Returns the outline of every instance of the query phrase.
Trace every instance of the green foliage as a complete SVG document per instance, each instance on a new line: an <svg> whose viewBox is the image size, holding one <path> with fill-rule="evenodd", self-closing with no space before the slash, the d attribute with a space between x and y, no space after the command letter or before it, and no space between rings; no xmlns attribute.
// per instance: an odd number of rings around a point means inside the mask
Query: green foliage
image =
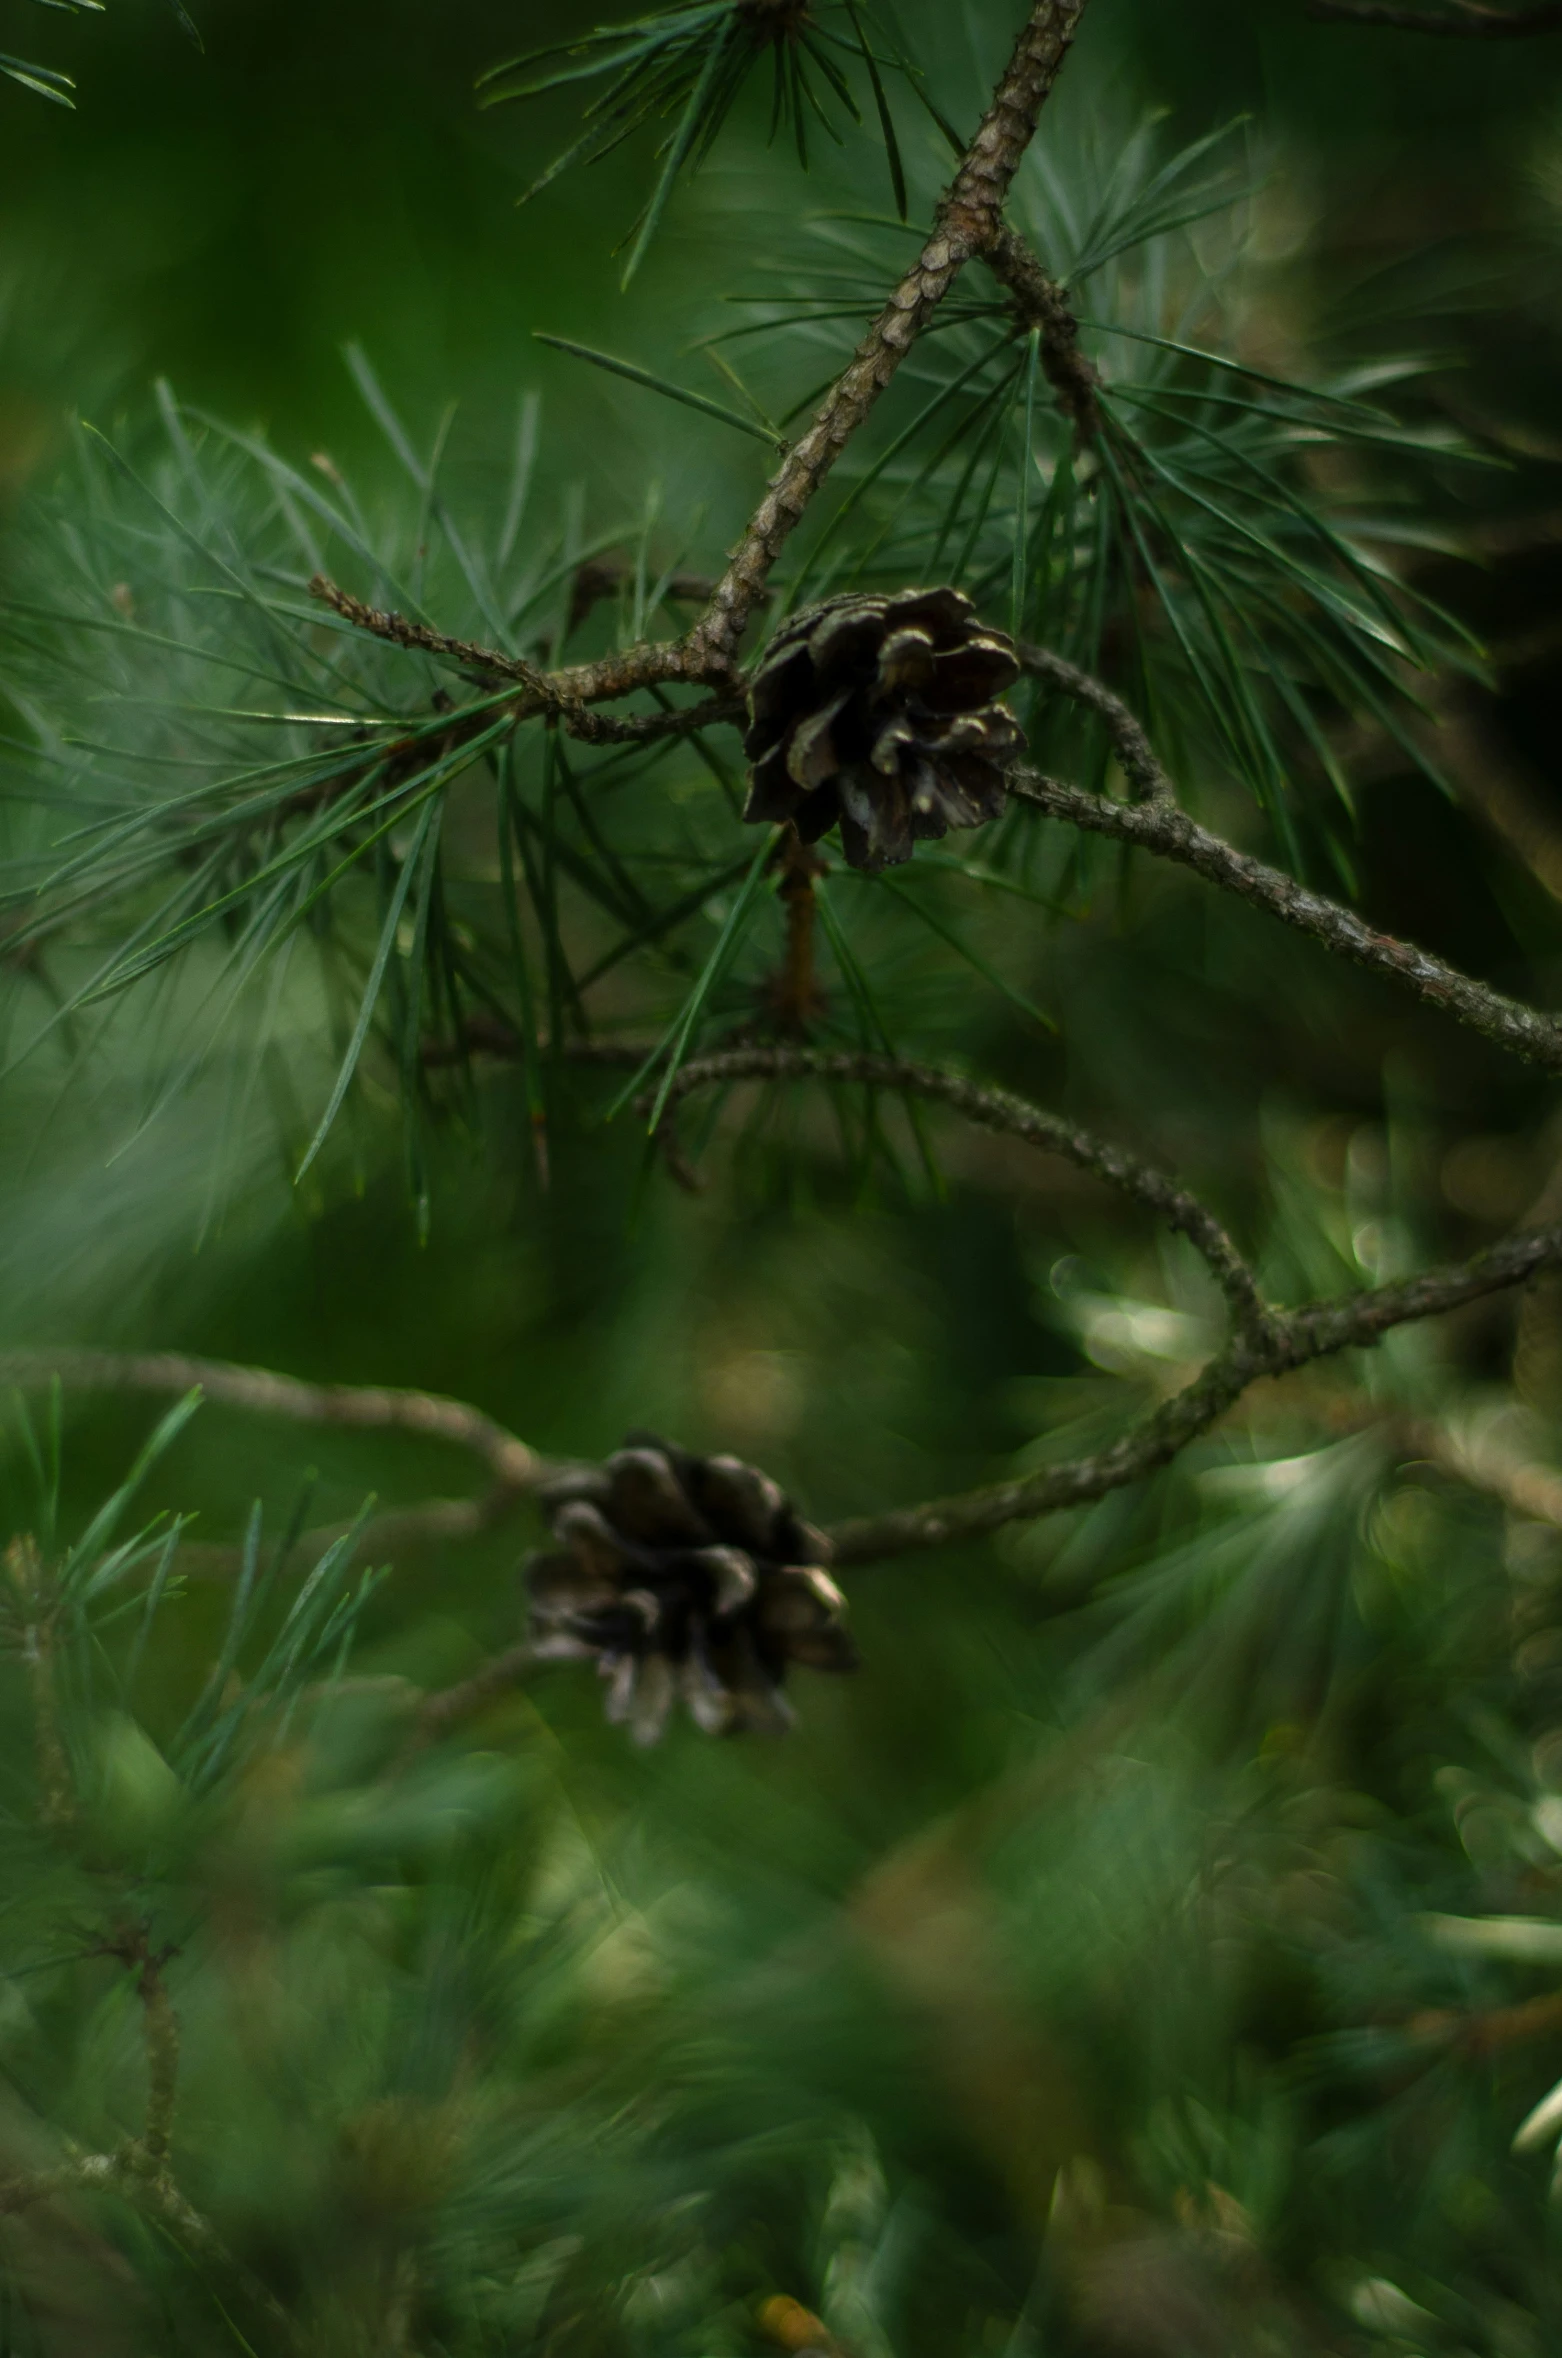
<svg viewBox="0 0 1562 2358"><path fill-rule="evenodd" d="M870 0L827 0L817 9L807 0L677 0L652 15L489 68L479 81L482 103L490 107L545 96L577 84L606 80L608 86L585 107L586 127L525 193L533 197L572 164L600 161L647 123L672 116L672 127L657 148L658 176L630 237L622 281L627 287L652 242L680 174L697 169L711 151L746 81L768 57L771 77L770 139L787 132L806 170L810 121L840 145L839 122L862 123L863 114L844 67L865 73L900 215L906 217L905 172L880 66L905 74L922 97L917 71L897 50L874 47L889 39Z"/></svg>
<svg viewBox="0 0 1562 2358"><path fill-rule="evenodd" d="M1192 762L1213 756L1255 791L1295 860L1299 758L1349 799L1330 734L1341 715L1375 721L1407 740L1419 675L1475 661L1474 641L1394 573L1428 462L1473 457L1446 428L1402 422L1382 401L1430 365L1405 358L1295 381L1240 358L1255 298L1243 267L1257 185L1240 164L1219 162L1236 134L1211 133L1168 157L1152 125L1119 138L1100 129L1064 158L1055 141L1022 172L1015 211L1081 314L1102 371L1103 434L1086 448L1046 391L1036 345L1018 338L1003 295L956 294L904 372L917 406L868 462L843 466L846 495L807 553L798 598L868 581L953 578L986 610L1093 671L1117 668L1137 705ZM904 249L867 225L823 226L836 261L829 290L752 297L759 318L722 335L808 338L841 318L865 317ZM1326 806L1313 819L1339 834Z"/></svg>
<svg viewBox="0 0 1562 2358"><path fill-rule="evenodd" d="M672 528L653 489L638 514L559 490L536 402L528 395L503 496L474 505L447 489L449 417L421 452L361 355L351 356L359 390L397 463L401 488L368 500L332 465L304 467L163 395L160 420L128 445L88 435L54 499L34 509L29 577L9 602L11 699L38 748L7 891L23 973L14 1055L153 1028L161 1044L148 1116L219 1058L237 1124L283 1066L296 1171L309 1168L370 1057L407 1116L414 1194L425 1199L426 1119L466 1087L473 1036L511 1044L534 1109L560 1096L565 1041L652 1028L663 1089L687 1054L770 1021L780 950L774 903L733 820L737 754L724 730L600 752L511 720L511 692L480 668L375 645L310 603L310 577L341 572L372 603L539 665L680 626L679 577L710 548L709 527ZM1091 669L1113 668L1190 775L1229 773L1258 794L1293 862L1320 837L1349 875L1348 789L1333 743L1344 720L1376 724L1407 745L1421 676L1473 660L1473 641L1387 564L1408 531L1415 466L1447 459L1447 435L1397 421L1375 398L1411 366L1380 364L1310 388L1208 349L1197 336L1242 340L1245 178L1219 161L1230 135L1203 138L1166 161L1149 130L1027 166L1019 212L1104 319L1101 435L1082 449L1002 303L956 292L903 371L890 431L840 465L822 522L808 527L778 608L863 585L949 578L989 611ZM1051 1019L1020 978L1035 917L1069 898L1054 849L1014 819L981 840L920 857L911 881L825 883L824 1043L914 1052L982 1042L999 1016L918 1001L950 952L1019 1016L1021 1040ZM764 392L730 373L752 416L566 339L543 339L766 439L788 430L796 345L839 352L840 322L868 313L903 249L900 231L830 219L814 226L832 260L779 298L739 295L759 316L704 342L713 354L758 337ZM1106 740L1052 696L1021 697L1036 756L1103 774ZM608 597L580 600L581 569L608 559ZM981 879L981 942L963 913Z"/></svg>
<svg viewBox="0 0 1562 2358"><path fill-rule="evenodd" d="M74 107L74 83L70 77L46 66L0 52L0 74L34 94L66 108ZM103 0L43 0L44 5L59 5L71 14L102 13Z"/></svg>
<svg viewBox="0 0 1562 2358"><path fill-rule="evenodd" d="M788 1744L625 1746L587 1669L552 1664L446 1722L422 1707L516 1645L532 1505L451 1514L443 1445L415 1433L33 1396L0 1432L0 2356L758 2358L787 2349L840 2358L1541 2358L1557 2344L1562 1798L1557 1301L1548 1281L1261 1386L1158 1476L1001 1536L850 1571L862 1677L810 1686ZM459 1394L562 1459L596 1455L642 1422L761 1463L823 1520L1010 1479L1114 1443L1220 1348L1224 1307L1191 1247L1051 1160L861 1086L713 1090L681 1107L673 1171L651 1161L644 1126L691 1057L756 1042L915 1055L981 1073L1167 1163L1221 1213L1278 1303L1351 1294L1554 1216L1556 1131L1546 1084L1236 900L1023 809L873 878L821 845L804 995L781 844L745 828L734 730L595 744L518 707L518 677L677 636L794 436L914 251L949 165L926 93L977 122L1015 10L701 5L594 32L551 16L515 33L561 46L490 81L598 172L640 275L620 314L521 274L584 237L551 173L484 304L544 332L502 438L463 412L426 425L355 349L341 460L166 392L73 430L0 533L4 1020L0 1252L8 1341L80 1335ZM1368 67L1352 33L1224 8L1143 14L1094 8L1008 208L1080 321L1102 423L1082 434L999 277L973 262L788 541L748 648L803 603L849 588L959 582L988 619L1099 673L1147 724L1190 811L1295 874L1343 878L1366 918L1549 1006L1562 947L1553 839L1557 316L1534 256L1555 229L1544 44L1500 103L1467 60ZM1100 715L1032 682L1016 694L1037 766L1116 798L1125 781ZM1390 205L1332 120L1335 88L1398 126ZM390 644L310 593L318 573L466 651ZM294 148L272 159L267 202L298 202L298 275L322 226ZM387 195L385 269L415 283L425 249ZM1478 297L1432 251L1450 221L1477 229ZM678 684L593 709L658 723L698 693ZM365 148L354 203L376 212L389 167ZM810 137L805 216L779 130ZM368 1492L430 1517L368 1524ZM1140 111L1182 76L1176 128Z"/></svg>
<svg viewBox="0 0 1562 2358"><path fill-rule="evenodd" d="M69 75L43 64L0 52L0 74L35 95L68 109L74 108L75 81ZM36 4L61 10L70 15L105 13L106 0L36 0ZM196 46L200 47L200 37L194 22L180 0L167 0L176 20Z"/></svg>
<svg viewBox="0 0 1562 2358"><path fill-rule="evenodd" d="M1503 1573L1499 1511L1397 1461L1377 1430L1319 1446L1294 1420L1200 1448L1156 1501L1111 1502L1049 1524L980 1584L921 1575L914 1647L936 1640L944 1709L973 1733L929 1823L924 1709L884 1674L906 1647L904 1600L861 1598L883 1685L866 1718L828 1704L800 1755L733 1747L712 1782L690 1730L654 1766L592 1757L567 1670L492 1716L476 1742L409 1743L415 1687L373 1665L402 1644L390 1589L344 1577L346 1540L305 1569L255 1509L214 1593L169 1574L183 1529L157 1517L130 1534L134 1498L196 1403L167 1417L91 1527L59 1537L58 1404L41 1435L16 1412L7 1427L8 1519L37 1526L46 1570L8 1634L3 2036L16 2140L24 2106L94 2153L136 2134L143 2110L142 2023L122 1927L162 1953L182 2040L173 2169L200 2228L157 2229L129 2191L88 2196L92 2245L70 2265L41 2207L12 2222L11 2346L52 2351L93 2325L118 2350L409 2347L761 2353L779 2301L802 2302L845 2350L983 2349L1001 2335L1071 2358L1172 2302L1196 2347L1542 2349L1554 2321L1555 2227L1546 2154L1507 2150L1555 2071L1521 2042L1483 2062L1458 2029L1544 1994L1562 1948L1553 1694L1513 1659L1555 1630L1556 1534ZM1037 1311L1084 1338L1074 1416L1114 1371L1163 1384L1166 1350L1196 1347L1196 1296L1175 1335L1131 1301L1059 1279ZM1422 1397L1436 1364L1417 1337L1388 1373L1380 1410ZM67 1765L63 1805L37 1729L44 1696ZM286 2291L293 2341L265 2307L265 2280ZM886 1752L909 1782L897 1803L878 1781Z"/></svg>

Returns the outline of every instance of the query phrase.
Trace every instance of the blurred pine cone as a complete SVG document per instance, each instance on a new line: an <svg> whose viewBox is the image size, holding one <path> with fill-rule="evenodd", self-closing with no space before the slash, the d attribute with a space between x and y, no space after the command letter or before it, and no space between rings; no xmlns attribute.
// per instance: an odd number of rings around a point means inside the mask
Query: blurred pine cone
<svg viewBox="0 0 1562 2358"><path fill-rule="evenodd" d="M607 1718L627 1722L636 1740L649 1745L660 1737L678 1695L707 1733L790 1726L792 1716L780 1688L790 1663L841 1672L857 1667L857 1652L844 1626L845 1601L825 1570L830 1543L799 1517L771 1478L731 1456L701 1457L639 1432L602 1466L555 1489L554 1536L568 1552L533 1557L526 1568L533 1638L543 1658L594 1658L609 1687Z"/></svg>
<svg viewBox="0 0 1562 2358"><path fill-rule="evenodd" d="M815 842L839 821L843 851L853 867L875 869L909 859L914 842L996 818L1004 808L1004 769L1026 743L1015 717L996 700L1020 674L1011 639L981 624L967 596L946 587L881 595L843 595L794 615L776 632L752 680L746 752L753 766L746 821L794 821L804 842Z"/></svg>

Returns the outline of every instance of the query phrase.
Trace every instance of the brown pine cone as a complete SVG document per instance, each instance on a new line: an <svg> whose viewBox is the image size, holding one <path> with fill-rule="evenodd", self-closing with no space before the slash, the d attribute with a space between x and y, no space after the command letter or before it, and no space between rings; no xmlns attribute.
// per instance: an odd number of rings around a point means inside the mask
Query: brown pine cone
<svg viewBox="0 0 1562 2358"><path fill-rule="evenodd" d="M793 1719L780 1687L790 1663L836 1672L855 1669L858 1657L844 1625L845 1600L823 1568L831 1552L824 1536L801 1520L771 1478L731 1456L701 1457L639 1432L600 1469L570 1480L556 1495L552 1532L567 1552L534 1557L526 1567L535 1649L545 1658L594 1659L608 1684L607 1717L627 1722L637 1742L656 1742L678 1694L706 1733L787 1728Z"/></svg>
<svg viewBox="0 0 1562 2358"><path fill-rule="evenodd" d="M945 587L887 595L843 595L794 615L778 629L753 676L745 751L753 766L746 821L795 823L804 842L815 842L839 821L844 856L853 867L873 870L909 859L914 841L981 824L1002 814L1005 767L1024 746L1024 734L1011 712L995 701L1020 674L1011 639L981 623L964 593Z"/></svg>

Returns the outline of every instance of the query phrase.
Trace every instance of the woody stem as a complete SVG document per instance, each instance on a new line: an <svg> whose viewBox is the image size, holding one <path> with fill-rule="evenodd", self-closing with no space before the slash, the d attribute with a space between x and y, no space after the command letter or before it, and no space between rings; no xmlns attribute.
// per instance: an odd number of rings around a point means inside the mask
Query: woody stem
<svg viewBox="0 0 1562 2358"><path fill-rule="evenodd" d="M811 850L802 843L795 827L787 828L780 854L781 880L777 889L786 917L786 951L781 980L780 1011L784 1027L795 1034L804 1032L817 1004L814 952L817 912L813 880L821 865Z"/></svg>

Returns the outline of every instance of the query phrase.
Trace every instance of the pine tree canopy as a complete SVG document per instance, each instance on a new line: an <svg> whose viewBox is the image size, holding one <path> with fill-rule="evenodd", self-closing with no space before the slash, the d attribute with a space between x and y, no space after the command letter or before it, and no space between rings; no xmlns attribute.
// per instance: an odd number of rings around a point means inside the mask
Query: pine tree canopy
<svg viewBox="0 0 1562 2358"><path fill-rule="evenodd" d="M584 0L252 0L238 9L0 0L0 2358L1546 2358L1562 2344L1562 532L1562 8L1500 1L670 0L601 22Z"/></svg>

